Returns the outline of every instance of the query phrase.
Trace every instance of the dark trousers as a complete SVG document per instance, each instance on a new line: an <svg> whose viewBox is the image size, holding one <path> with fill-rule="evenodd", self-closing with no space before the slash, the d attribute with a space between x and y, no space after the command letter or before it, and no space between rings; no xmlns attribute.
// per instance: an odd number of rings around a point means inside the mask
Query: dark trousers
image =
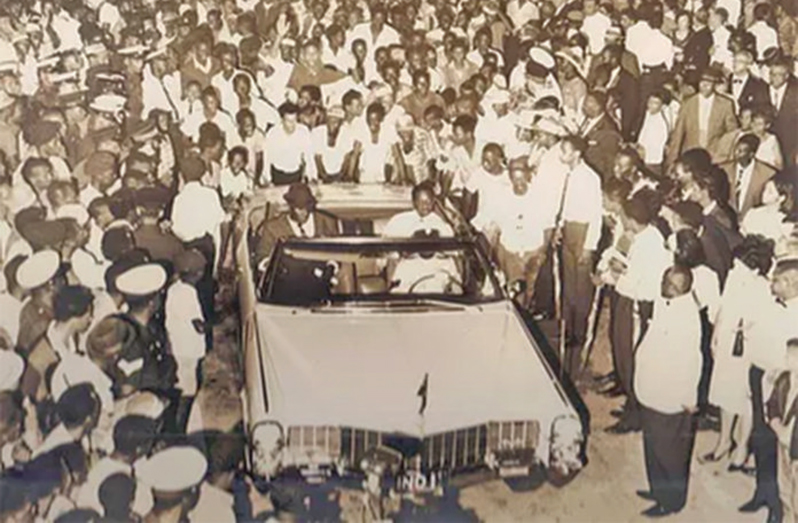
<svg viewBox="0 0 798 523"><path fill-rule="evenodd" d="M701 412L705 413L709 405L709 394L710 382L713 365L711 346L713 327L708 318L706 307L700 311L701 318L702 334L701 348L702 356L702 371L698 391L698 406Z"/></svg>
<svg viewBox="0 0 798 523"><path fill-rule="evenodd" d="M273 185L290 185L290 184L302 181L303 172L302 168L294 172L286 172L271 166L271 171L270 173Z"/></svg>
<svg viewBox="0 0 798 523"><path fill-rule="evenodd" d="M198 296L203 314L203 318L206 324L206 345L208 348L212 347L212 325L214 324L215 316L214 300L216 288L213 275L214 269L215 251L216 249L211 235L206 235L201 238L185 243L186 249L195 249L201 253L206 261L205 269L202 277L196 284Z"/></svg>
<svg viewBox="0 0 798 523"><path fill-rule="evenodd" d="M653 312L653 302L636 302L640 317L640 331L636 336L634 331L635 311L635 301L612 290L610 296L611 315L610 320L610 332L614 366L620 385L627 397L625 408L627 420L635 422L638 418L638 405L633 387L634 365L634 353L636 348L646 331Z"/></svg>
<svg viewBox="0 0 798 523"><path fill-rule="evenodd" d="M643 437L646 470L651 492L655 500L668 511L679 511L684 507L687 498L690 464L695 435L695 417L688 413L666 414L641 406L640 413Z"/></svg>
<svg viewBox="0 0 798 523"><path fill-rule="evenodd" d="M634 350L634 310L634 301L616 292L613 288L610 293L610 334L614 367L615 372L618 378L618 384L627 397L627 407L637 408L633 388Z"/></svg>
<svg viewBox="0 0 798 523"><path fill-rule="evenodd" d="M752 395L753 419L750 443L755 458L756 470L756 487L754 499L764 502L771 510L779 511L781 507L778 489L777 476L778 444L776 435L766 422L763 401L762 382L764 375L764 370L752 365L749 372L749 382Z"/></svg>
<svg viewBox="0 0 798 523"><path fill-rule="evenodd" d="M563 281L563 317L566 327L566 354L565 369L573 379L581 366L581 353L586 337L590 312L594 291L594 286L591 279L593 264L592 256L575 257L569 249L563 249L563 265L562 269Z"/></svg>

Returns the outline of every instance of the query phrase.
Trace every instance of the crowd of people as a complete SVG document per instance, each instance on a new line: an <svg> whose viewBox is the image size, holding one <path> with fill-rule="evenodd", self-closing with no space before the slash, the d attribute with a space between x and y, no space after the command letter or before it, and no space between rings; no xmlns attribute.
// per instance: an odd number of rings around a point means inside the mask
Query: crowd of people
<svg viewBox="0 0 798 523"><path fill-rule="evenodd" d="M798 6L788 0L388 0L5 0L0 9L0 519L12 521L228 521L236 518L233 492L242 458L239 355L214 340L225 315L219 314L219 281L229 280L230 224L260 187L286 185L290 212L261 227L256 255L263 259L279 237L337 234L314 209L313 184L383 184L412 186L415 211L390 224L388 235L454 234L436 210L449 205L481 235L508 282L519 282L517 301L532 313L563 320L563 369L581 383L599 300L609 304L613 369L603 393L627 398L612 433L642 432L650 488L637 493L654 504L643 514L654 517L678 512L685 504L696 421L719 409L720 430L714 449L698 449L702 463L729 459L728 472L755 475L756 491L742 512L768 508L768 521L798 521L798 435L794 432L798 370L798 131L798 79L792 74L798 54Z"/></svg>

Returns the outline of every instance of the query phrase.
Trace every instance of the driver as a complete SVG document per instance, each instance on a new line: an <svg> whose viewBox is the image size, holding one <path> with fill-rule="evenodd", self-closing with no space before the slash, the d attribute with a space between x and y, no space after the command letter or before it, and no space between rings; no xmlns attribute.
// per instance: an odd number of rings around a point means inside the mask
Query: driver
<svg viewBox="0 0 798 523"><path fill-rule="evenodd" d="M288 205L288 211L266 221L262 227L258 242L255 251L256 259L260 261L268 257L277 241L281 239L296 237L318 238L335 236L339 234L338 221L333 217L316 210L317 200L307 185L302 183L292 183L283 197Z"/></svg>
<svg viewBox="0 0 798 523"><path fill-rule="evenodd" d="M382 234L384 237L401 238L411 237L420 230L429 235L435 231L439 237L449 237L454 236L454 230L434 211L435 203L435 195L434 186L428 181L423 181L412 188L412 197L414 209L395 215L388 221Z"/></svg>
<svg viewBox="0 0 798 523"><path fill-rule="evenodd" d="M457 266L452 256L447 253L421 252L404 256L397 261L391 277L391 292L398 294L462 294L463 290ZM438 237L436 233L428 234L423 231L418 231L412 236L415 238Z"/></svg>

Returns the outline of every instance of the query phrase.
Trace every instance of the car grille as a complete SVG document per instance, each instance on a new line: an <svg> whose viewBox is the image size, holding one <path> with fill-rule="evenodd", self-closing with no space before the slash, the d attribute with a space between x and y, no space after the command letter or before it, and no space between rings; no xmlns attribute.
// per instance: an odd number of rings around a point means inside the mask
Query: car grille
<svg viewBox="0 0 798 523"><path fill-rule="evenodd" d="M494 422L426 436L422 440L384 432L351 428L299 426L290 427L288 433L288 447L295 456L315 453L337 459L341 458L351 466L357 468L368 450L377 446L386 446L398 450L409 457L417 453L421 456L423 467L453 471L470 468L484 464L487 452L536 448L540 431L539 423L535 421L518 421L514 422Z"/></svg>

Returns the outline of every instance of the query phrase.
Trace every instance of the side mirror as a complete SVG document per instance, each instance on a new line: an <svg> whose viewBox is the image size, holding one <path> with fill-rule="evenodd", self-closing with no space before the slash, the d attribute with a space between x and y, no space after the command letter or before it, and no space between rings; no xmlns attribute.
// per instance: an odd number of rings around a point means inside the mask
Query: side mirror
<svg viewBox="0 0 798 523"><path fill-rule="evenodd" d="M527 291L527 285L526 281L519 279L508 283L506 287L507 288L507 292L512 299L515 299Z"/></svg>

